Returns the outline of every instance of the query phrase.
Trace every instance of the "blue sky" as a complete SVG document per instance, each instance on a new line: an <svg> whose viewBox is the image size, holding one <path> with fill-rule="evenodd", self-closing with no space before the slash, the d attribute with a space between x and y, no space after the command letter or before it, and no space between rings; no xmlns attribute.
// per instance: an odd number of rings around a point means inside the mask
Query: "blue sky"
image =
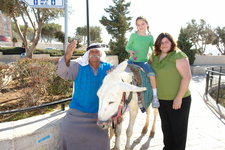
<svg viewBox="0 0 225 150"><path fill-rule="evenodd" d="M135 24L135 20L138 16L142 15L146 17L149 22L150 30L156 40L158 35L162 32L167 32L171 33L173 37L177 40L179 33L181 27L186 27L188 22L189 22L193 19L197 20L204 19L212 28L216 28L218 26L225 27L224 14L224 0L170 0L171 1L165 0L126 0L126 2L131 2L131 5L129 9L130 13L129 16L133 17L131 24L136 30ZM103 9L109 7L109 5L113 5L113 2L110 0L89 0L89 26L100 26L102 29L102 38L105 44L109 42L110 37L107 33L104 26L101 25L99 21L103 15L107 17L107 13ZM86 0L68 0L68 5L71 6L74 11L74 14L69 15L68 22L68 35L73 36L77 27L84 26L87 24L86 17ZM62 25L64 31L64 18L54 21ZM128 38L131 32L127 33Z"/></svg>

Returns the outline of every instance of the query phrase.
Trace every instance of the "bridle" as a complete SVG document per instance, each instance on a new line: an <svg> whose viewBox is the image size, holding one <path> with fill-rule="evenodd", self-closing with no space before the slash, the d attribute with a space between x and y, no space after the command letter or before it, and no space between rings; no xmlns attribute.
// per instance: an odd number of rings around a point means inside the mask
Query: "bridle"
<svg viewBox="0 0 225 150"><path fill-rule="evenodd" d="M113 115L110 120L112 122L112 126L114 130L115 129L117 125L121 123L123 121L123 117L122 117L126 110L127 110L128 104L125 103L125 98L126 94L124 91L123 94L120 104L119 103L117 114Z"/></svg>
<svg viewBox="0 0 225 150"><path fill-rule="evenodd" d="M126 99L126 94L127 93L123 92L122 98L118 107L118 110L116 114L112 116L109 120L103 121L99 121L98 119L98 124L103 125L107 125L108 127L108 124L112 122L112 127L114 130L117 126L119 124L123 121L123 117L122 117L126 110L127 110L129 102L130 102L132 97L132 93L131 91L128 97L128 99Z"/></svg>

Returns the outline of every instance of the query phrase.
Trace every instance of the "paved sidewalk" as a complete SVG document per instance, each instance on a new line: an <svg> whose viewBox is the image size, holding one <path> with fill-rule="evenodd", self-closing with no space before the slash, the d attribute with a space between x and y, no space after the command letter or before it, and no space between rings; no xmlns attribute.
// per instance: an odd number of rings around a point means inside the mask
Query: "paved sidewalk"
<svg viewBox="0 0 225 150"><path fill-rule="evenodd" d="M206 104L202 98L204 93L205 87L205 77L202 75L199 76L195 75L192 80L190 86L192 94L192 101L189 119L188 137L187 138L186 150L225 150L225 120L218 115L210 106ZM141 137L141 131L144 124L145 117L145 113L142 113L139 111L136 122L134 126L134 129L131 141L132 150L162 150L163 146L163 135L162 135L160 118L158 115L156 126L156 131L154 139L148 138L152 121L152 112L151 114L149 130L147 134ZM128 123L129 118L128 113L126 113L121 138L121 149L125 149L126 134L126 130ZM111 141L111 150L114 146L114 136ZM136 142L134 141L140 138L140 142Z"/></svg>

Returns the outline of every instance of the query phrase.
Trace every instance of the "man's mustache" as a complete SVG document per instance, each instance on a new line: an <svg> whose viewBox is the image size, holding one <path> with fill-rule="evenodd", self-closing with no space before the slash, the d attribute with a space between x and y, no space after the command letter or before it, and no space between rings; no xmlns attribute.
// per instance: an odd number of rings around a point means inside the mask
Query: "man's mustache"
<svg viewBox="0 0 225 150"><path fill-rule="evenodd" d="M100 58L100 56L96 55L90 55L89 58L95 57Z"/></svg>

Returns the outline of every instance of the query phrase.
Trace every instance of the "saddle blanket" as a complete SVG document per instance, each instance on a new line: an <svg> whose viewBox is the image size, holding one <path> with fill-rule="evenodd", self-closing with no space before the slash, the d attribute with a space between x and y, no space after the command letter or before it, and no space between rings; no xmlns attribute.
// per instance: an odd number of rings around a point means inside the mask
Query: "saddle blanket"
<svg viewBox="0 0 225 150"><path fill-rule="evenodd" d="M133 64L129 64L128 66L133 73L134 74L133 81L134 85L141 87L146 87L147 89L146 91L140 92L139 93L142 104L143 105L145 109L147 109L151 103L153 98L153 93L152 88L150 83L150 79L148 78L146 73L140 66Z"/></svg>

